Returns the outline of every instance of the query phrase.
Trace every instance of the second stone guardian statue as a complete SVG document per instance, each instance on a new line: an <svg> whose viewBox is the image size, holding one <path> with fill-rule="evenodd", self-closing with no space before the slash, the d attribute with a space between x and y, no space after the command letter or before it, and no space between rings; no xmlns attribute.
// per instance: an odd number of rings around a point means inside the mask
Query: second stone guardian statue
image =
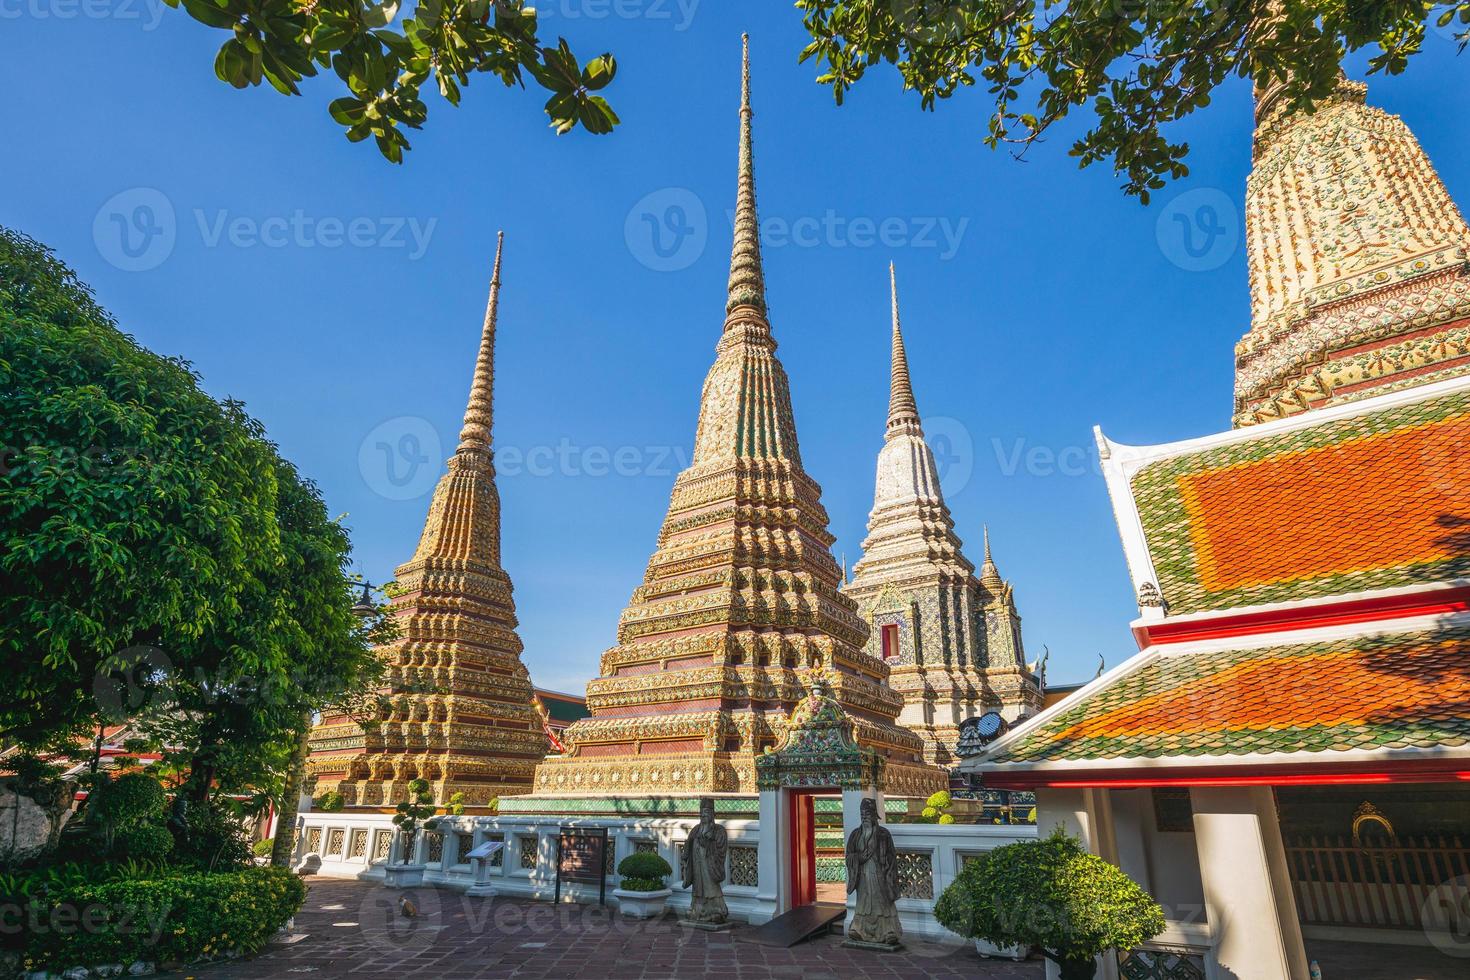
<svg viewBox="0 0 1470 980"><path fill-rule="evenodd" d="M869 797L861 801L861 825L850 834L846 846L847 892L857 892L856 905L845 945L891 949L899 949L903 933L896 908L899 889L896 849L890 832L879 823L876 802Z"/></svg>

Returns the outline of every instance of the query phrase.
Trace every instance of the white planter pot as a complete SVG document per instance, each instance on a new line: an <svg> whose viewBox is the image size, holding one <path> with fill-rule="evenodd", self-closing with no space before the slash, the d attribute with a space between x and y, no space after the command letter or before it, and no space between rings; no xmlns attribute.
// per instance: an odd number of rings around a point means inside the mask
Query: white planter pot
<svg viewBox="0 0 1470 980"><path fill-rule="evenodd" d="M984 940L976 938L974 941L977 952L983 957L992 958L1008 958L1018 962L1026 960L1030 953L1029 948L1022 946L1014 946L1004 947L994 945Z"/></svg>
<svg viewBox="0 0 1470 980"><path fill-rule="evenodd" d="M422 885L426 865L420 864L390 864L385 866L384 884L388 887L395 888L414 888Z"/></svg>
<svg viewBox="0 0 1470 980"><path fill-rule="evenodd" d="M617 900L620 914L628 918L643 919L656 918L664 912L668 898L672 894L672 890L668 888L650 892L628 891L619 888L613 890L613 895Z"/></svg>

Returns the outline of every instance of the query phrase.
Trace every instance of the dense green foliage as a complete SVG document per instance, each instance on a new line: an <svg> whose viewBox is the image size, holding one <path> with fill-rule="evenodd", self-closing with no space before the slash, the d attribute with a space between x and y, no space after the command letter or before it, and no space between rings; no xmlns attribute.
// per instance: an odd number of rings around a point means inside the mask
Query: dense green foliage
<svg viewBox="0 0 1470 980"><path fill-rule="evenodd" d="M672 872L672 867L663 857L655 853L645 852L636 852L623 858L617 866L617 872L621 878L619 887L626 891L638 891L645 892L658 891L667 887L666 879Z"/></svg>
<svg viewBox="0 0 1470 980"><path fill-rule="evenodd" d="M60 972L70 967L133 962L189 962L233 952L247 953L259 950L300 908L306 889L299 876L277 868L251 868L227 873L169 872L143 877L117 877L110 881L82 883L52 891L34 888L26 912L36 927L22 931L22 963L27 969Z"/></svg>
<svg viewBox="0 0 1470 980"><path fill-rule="evenodd" d="M188 777L182 792L200 804L220 792L253 792L279 785L312 712L372 684L382 666L371 651L372 629L352 615L356 591L345 574L350 546L345 528L330 518L318 491L283 460L239 403L210 399L184 362L152 354L121 332L72 271L27 237L0 228L0 542L0 653L8 667L9 697L0 701L0 742L70 749L105 723L128 721L168 752L163 768Z"/></svg>
<svg viewBox="0 0 1470 980"><path fill-rule="evenodd" d="M212 801L208 803L190 806L185 816L184 826L174 828L176 843L174 862L205 871L225 871L238 869L249 865L252 853L248 836L238 818L224 806Z"/></svg>
<svg viewBox="0 0 1470 980"><path fill-rule="evenodd" d="M999 946L1038 947L1062 968L1064 978L1091 976L1094 957L1112 949L1130 950L1164 929L1163 911L1153 899L1116 866L1084 851L1080 843L1058 829L1046 838L999 847L966 864L935 905L935 916L943 926L963 937L980 938Z"/></svg>
<svg viewBox="0 0 1470 980"><path fill-rule="evenodd" d="M558 134L579 125L597 134L610 132L620 120L598 93L613 79L617 65L609 53L580 65L563 38L555 45L540 40L535 6L516 0L421 0L396 30L391 28L400 10L399 0L320 0L306 5L292 0L164 0L171 6L180 6L199 22L231 33L218 52L214 66L217 77L237 88L257 86L264 80L282 94L299 95L301 80L329 68L350 93L331 102L329 112L354 143L372 136L384 157L398 163L409 146L402 127L420 128L429 114L420 90L432 86L453 106L475 73L488 73L508 87L522 85L526 75L551 94L544 108Z"/></svg>
<svg viewBox="0 0 1470 980"><path fill-rule="evenodd" d="M967 87L982 85L993 100L986 143L1016 146L1020 154L1074 110L1085 109L1090 127L1070 148L1083 166L1108 159L1125 179L1124 190L1147 201L1149 192L1186 173L1187 144L1169 141L1164 128L1208 105L1214 89L1233 76L1284 81L1287 101L1305 106L1331 92L1343 53L1371 49L1370 72L1400 73L1423 45L1427 25L1464 38L1470 3L1415 0L1232 0L918 0L796 0L813 40L801 54L824 68L818 81L831 85L838 104L873 65L892 63L926 110Z"/></svg>
<svg viewBox="0 0 1470 980"><path fill-rule="evenodd" d="M345 804L342 794L336 791L328 791L315 798L312 804L314 810L330 813L339 812L344 808Z"/></svg>

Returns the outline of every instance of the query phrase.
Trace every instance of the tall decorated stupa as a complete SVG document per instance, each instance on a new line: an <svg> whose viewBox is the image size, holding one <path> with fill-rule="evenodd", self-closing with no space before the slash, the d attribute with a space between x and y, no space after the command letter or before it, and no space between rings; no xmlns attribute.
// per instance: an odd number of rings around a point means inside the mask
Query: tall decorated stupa
<svg viewBox="0 0 1470 980"><path fill-rule="evenodd" d="M869 635L852 599L843 595L819 485L803 469L787 380L769 322L758 230L752 151L748 42L743 72L736 213L725 317L714 364L705 379L691 465L677 477L655 552L619 623L617 645L602 655L600 674L586 688L590 716L567 728L565 754L548 758L536 771L536 793L633 796L711 792L755 794L755 760L768 748L781 745L792 712L822 676L854 724L859 743L885 757L887 792L894 796L926 795L947 785L943 772L923 763L920 737L895 723L904 701L888 684L890 666L863 651Z"/></svg>
<svg viewBox="0 0 1470 980"><path fill-rule="evenodd" d="M1366 86L1341 76L1333 94L1309 113L1292 110L1277 80L1258 86L1253 170L1247 183L1246 214L1252 309L1251 327L1236 348L1235 424L1253 424L1470 371L1470 230L1413 133L1400 118L1365 104Z"/></svg>
<svg viewBox="0 0 1470 980"><path fill-rule="evenodd" d="M324 716L311 734L308 770L319 791L339 790L348 805L390 805L406 797L406 782L419 777L429 780L436 800L442 803L459 792L467 805L484 805L495 797L529 792L535 768L550 746L521 653L511 580L501 565L501 516L491 442L494 356L503 236L498 243L478 356L458 446L436 488L418 547L410 560L397 568L390 606L400 635L379 652L387 664L388 708L385 718L365 729L345 715Z"/></svg>
<svg viewBox="0 0 1470 980"><path fill-rule="evenodd" d="M900 320L896 278L890 264L892 334L890 396L884 446L879 453L874 498L861 560L855 565L853 580L844 587L871 631L865 651L890 666L889 685L905 699L899 722L923 738L926 761L943 766L952 765L960 721L994 709L1011 722L1041 709L1042 696L1036 675L1027 667L1012 587L1002 579L991 555L988 531L981 574L965 556L941 488L934 455L925 438L912 386Z"/></svg>

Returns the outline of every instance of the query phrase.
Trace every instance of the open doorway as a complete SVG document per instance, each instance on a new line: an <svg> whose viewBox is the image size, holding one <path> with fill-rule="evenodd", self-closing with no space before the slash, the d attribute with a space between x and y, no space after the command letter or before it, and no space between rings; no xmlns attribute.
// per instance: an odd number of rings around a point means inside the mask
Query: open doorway
<svg viewBox="0 0 1470 980"><path fill-rule="evenodd" d="M845 870L843 852L841 798L839 793L830 790L786 789L790 796L790 908L814 904L846 904Z"/></svg>

